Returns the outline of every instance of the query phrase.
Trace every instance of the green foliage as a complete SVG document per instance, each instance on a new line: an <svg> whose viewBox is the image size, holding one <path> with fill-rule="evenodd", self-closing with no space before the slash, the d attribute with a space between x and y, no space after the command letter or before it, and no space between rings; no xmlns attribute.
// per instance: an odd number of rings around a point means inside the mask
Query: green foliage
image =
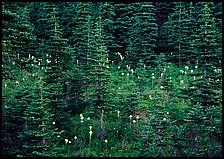
<svg viewBox="0 0 224 159"><path fill-rule="evenodd" d="M222 3L216 2L155 2L133 3L93 2L63 2L59 3L39 2L22 3L18 2L3 2L2 69L3 74L2 87L2 109L3 155L19 157L144 157L222 157L222 113L222 89L221 52L222 40L221 9Z"/></svg>

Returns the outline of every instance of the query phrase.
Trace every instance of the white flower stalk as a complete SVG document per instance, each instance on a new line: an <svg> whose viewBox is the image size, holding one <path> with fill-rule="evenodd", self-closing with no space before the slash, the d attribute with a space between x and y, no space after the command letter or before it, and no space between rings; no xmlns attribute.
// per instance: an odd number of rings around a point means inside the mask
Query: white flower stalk
<svg viewBox="0 0 224 159"><path fill-rule="evenodd" d="M65 143L67 144L69 140L67 139L65 139Z"/></svg>
<svg viewBox="0 0 224 159"><path fill-rule="evenodd" d="M198 67L196 64L195 68L197 69Z"/></svg>
<svg viewBox="0 0 224 159"><path fill-rule="evenodd" d="M108 140L105 140L105 143L108 143Z"/></svg>
<svg viewBox="0 0 224 159"><path fill-rule="evenodd" d="M136 119L138 120L140 118L137 114Z"/></svg>
<svg viewBox="0 0 224 159"><path fill-rule="evenodd" d="M168 112L165 114L169 115L169 112Z"/></svg>
<svg viewBox="0 0 224 159"><path fill-rule="evenodd" d="M75 136L74 138L76 141L77 137L77 136Z"/></svg>
<svg viewBox="0 0 224 159"><path fill-rule="evenodd" d="M122 76L124 76L124 73L122 73Z"/></svg>
<svg viewBox="0 0 224 159"><path fill-rule="evenodd" d="M129 73L127 73L127 76L129 76Z"/></svg>
<svg viewBox="0 0 224 159"><path fill-rule="evenodd" d="M133 123L136 123L136 120L133 120Z"/></svg>
<svg viewBox="0 0 224 159"><path fill-rule="evenodd" d="M77 59L77 64L78 66L78 62L79 62Z"/></svg>
<svg viewBox="0 0 224 159"><path fill-rule="evenodd" d="M184 84L184 80L181 80L180 83L180 85L183 85Z"/></svg>
<svg viewBox="0 0 224 159"><path fill-rule="evenodd" d="M164 89L163 85L162 87L161 85L160 89Z"/></svg>
<svg viewBox="0 0 224 159"><path fill-rule="evenodd" d="M193 70L191 70L191 73L193 73Z"/></svg>
<svg viewBox="0 0 224 159"><path fill-rule="evenodd" d="M190 68L187 66L185 66L185 69L188 70Z"/></svg>
<svg viewBox="0 0 224 159"><path fill-rule="evenodd" d="M166 121L166 118L163 118L163 121Z"/></svg>
<svg viewBox="0 0 224 159"><path fill-rule="evenodd" d="M129 115L130 121L132 119L132 115Z"/></svg>
<svg viewBox="0 0 224 159"><path fill-rule="evenodd" d="M19 54L17 54L18 58L19 60Z"/></svg>
<svg viewBox="0 0 224 159"><path fill-rule="evenodd" d="M47 63L51 63L51 61L47 59L46 61Z"/></svg>
<svg viewBox="0 0 224 159"><path fill-rule="evenodd" d="M106 68L109 68L109 66L106 66Z"/></svg>
<svg viewBox="0 0 224 159"><path fill-rule="evenodd" d="M164 73L166 70L166 68L164 68Z"/></svg>
<svg viewBox="0 0 224 159"><path fill-rule="evenodd" d="M32 56L31 59L34 59L34 56Z"/></svg>
<svg viewBox="0 0 224 159"><path fill-rule="evenodd" d="M71 141L68 142L71 144Z"/></svg>
<svg viewBox="0 0 224 159"><path fill-rule="evenodd" d="M140 79L139 75L138 78L139 79Z"/></svg>
<svg viewBox="0 0 224 159"><path fill-rule="evenodd" d="M196 80L196 77L194 75L194 80Z"/></svg>
<svg viewBox="0 0 224 159"><path fill-rule="evenodd" d="M90 117L87 117L87 120L90 120Z"/></svg>
<svg viewBox="0 0 224 159"><path fill-rule="evenodd" d="M120 66L118 66L118 69L120 69Z"/></svg>
<svg viewBox="0 0 224 159"><path fill-rule="evenodd" d="M171 52L171 56L173 53L174 52Z"/></svg>
<svg viewBox="0 0 224 159"><path fill-rule="evenodd" d="M92 135L93 132L92 131L89 132L90 136L90 141L92 137Z"/></svg>
<svg viewBox="0 0 224 159"><path fill-rule="evenodd" d="M30 58L30 53L29 55L29 60Z"/></svg>
<svg viewBox="0 0 224 159"><path fill-rule="evenodd" d="M183 74L185 72L182 70L179 71Z"/></svg>
<svg viewBox="0 0 224 159"><path fill-rule="evenodd" d="M55 122L52 122L53 125L55 125Z"/></svg>
<svg viewBox="0 0 224 159"><path fill-rule="evenodd" d="M92 126L89 126L90 132L92 130Z"/></svg>
<svg viewBox="0 0 224 159"><path fill-rule="evenodd" d="M57 138L61 137L59 136L61 135L57 135Z"/></svg>
<svg viewBox="0 0 224 159"><path fill-rule="evenodd" d="M154 76L154 73L152 73L152 76Z"/></svg>
<svg viewBox="0 0 224 159"><path fill-rule="evenodd" d="M155 76L152 76L152 79L155 79Z"/></svg>
<svg viewBox="0 0 224 159"><path fill-rule="evenodd" d="M117 111L118 119L120 116L120 111Z"/></svg>
<svg viewBox="0 0 224 159"><path fill-rule="evenodd" d="M149 98L152 99L152 97L153 96L149 95Z"/></svg>
<svg viewBox="0 0 224 159"><path fill-rule="evenodd" d="M117 89L122 89L120 87Z"/></svg>
<svg viewBox="0 0 224 159"><path fill-rule="evenodd" d="M19 81L16 81L16 84L19 84Z"/></svg>
<svg viewBox="0 0 224 159"><path fill-rule="evenodd" d="M132 74L135 72L133 71L135 70L131 69Z"/></svg>

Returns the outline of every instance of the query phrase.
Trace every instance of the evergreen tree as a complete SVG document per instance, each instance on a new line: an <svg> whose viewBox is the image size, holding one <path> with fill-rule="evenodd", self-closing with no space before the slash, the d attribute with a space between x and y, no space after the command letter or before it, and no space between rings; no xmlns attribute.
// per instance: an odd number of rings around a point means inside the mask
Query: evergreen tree
<svg viewBox="0 0 224 159"><path fill-rule="evenodd" d="M62 129L63 130L64 130L68 127L66 123L67 123L70 112L68 109L66 101L66 75L69 70L69 62L70 64L69 58L70 60L69 50L66 39L62 38L62 34L61 29L58 22L57 15L57 8L52 6L51 7L45 6L46 7L46 11L49 15L50 19L48 19L47 23L49 28L48 33L49 39L46 41L47 51L45 55L46 57L46 67L45 72L46 78L44 78L45 83L46 81L47 86L49 89L48 94L48 98L50 101L49 105L51 106L52 113L54 116L54 123L55 121L57 127Z"/></svg>

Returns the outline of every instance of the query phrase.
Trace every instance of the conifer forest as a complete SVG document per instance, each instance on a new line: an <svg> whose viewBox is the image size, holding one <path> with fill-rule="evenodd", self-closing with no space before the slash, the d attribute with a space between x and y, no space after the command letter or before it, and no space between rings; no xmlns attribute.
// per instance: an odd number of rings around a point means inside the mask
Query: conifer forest
<svg viewBox="0 0 224 159"><path fill-rule="evenodd" d="M111 2L2 2L2 152L3 156L26 157L222 157L222 2L165 2L135 2L131 3Z"/></svg>

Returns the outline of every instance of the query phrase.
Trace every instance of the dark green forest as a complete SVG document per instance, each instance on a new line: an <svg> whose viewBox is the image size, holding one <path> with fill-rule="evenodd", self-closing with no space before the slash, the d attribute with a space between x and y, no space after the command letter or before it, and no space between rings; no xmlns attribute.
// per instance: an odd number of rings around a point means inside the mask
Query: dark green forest
<svg viewBox="0 0 224 159"><path fill-rule="evenodd" d="M26 157L145 157L222 157L222 2L140 2L130 3L108 2L2 2L2 152L3 156Z"/></svg>

